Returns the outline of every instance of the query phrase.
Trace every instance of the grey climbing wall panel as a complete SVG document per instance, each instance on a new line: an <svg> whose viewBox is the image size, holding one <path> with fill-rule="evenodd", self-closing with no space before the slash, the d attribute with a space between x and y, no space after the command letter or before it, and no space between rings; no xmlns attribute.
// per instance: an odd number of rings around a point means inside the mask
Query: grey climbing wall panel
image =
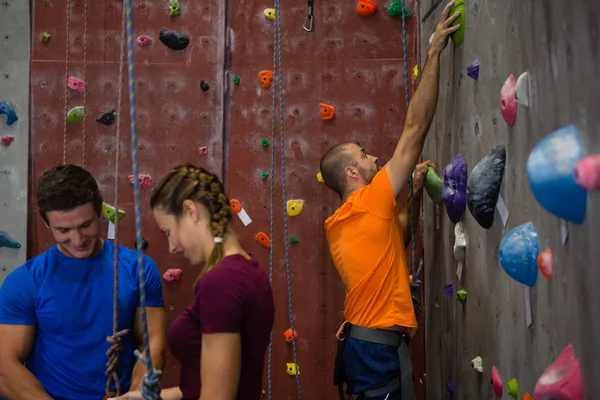
<svg viewBox="0 0 600 400"><path fill-rule="evenodd" d="M0 247L0 286L8 273L25 261L27 246L27 214L29 142L29 89L30 27L29 2L7 0L0 3L0 65L0 101L7 101L16 112L18 120L8 127L6 115L0 115L0 138L13 137L12 142L8 145L0 144L0 231L4 231L22 245L19 249Z"/></svg>
<svg viewBox="0 0 600 400"><path fill-rule="evenodd" d="M519 381L519 397L528 391L532 394L536 381L548 364L555 360L566 345L572 343L581 363L586 399L596 398L600 390L600 375L597 306L600 302L600 271L597 267L600 249L595 243L599 234L600 198L598 193L589 193L586 221L581 225L568 224L568 242L562 245L560 220L544 210L532 195L525 172L528 155L538 141L560 127L573 123L579 130L586 153L599 153L600 81L597 71L600 60L599 3L591 1L518 1L468 0L466 4L466 31L464 43L456 48L451 41L442 57L438 108L423 155L438 162L442 170L458 152L465 157L470 173L478 161L497 144L506 145L507 161L501 193L509 212L507 226L503 226L498 211L491 229L482 229L467 210L463 218L467 243L467 254L461 282L456 275L457 262L453 258L453 226L442 207L437 220L434 205L427 197L424 202L424 238L426 282L427 388L429 399L450 399L447 382L454 382L456 399L495 399L490 383L490 370L495 364L504 382L504 398L509 398L505 384L514 377ZM510 278L499 265L498 252L501 239L510 229L529 221L536 226L541 251L550 246L554 254L554 278L548 282L540 273L536 284L530 291L533 324L527 328L523 286ZM516 124L509 128L500 112L500 89L511 72L517 77L527 70L530 78L530 108L519 106ZM440 18L445 2L422 24L421 38L429 38ZM444 285L452 280L456 289L464 288L469 294L464 306L444 293ZM477 82L466 75L466 68L473 60L479 60L481 67ZM471 360L478 355L483 359L483 376L471 369ZM419 6L424 16L437 0L423 0ZM423 62L429 42L423 40L421 46Z"/></svg>

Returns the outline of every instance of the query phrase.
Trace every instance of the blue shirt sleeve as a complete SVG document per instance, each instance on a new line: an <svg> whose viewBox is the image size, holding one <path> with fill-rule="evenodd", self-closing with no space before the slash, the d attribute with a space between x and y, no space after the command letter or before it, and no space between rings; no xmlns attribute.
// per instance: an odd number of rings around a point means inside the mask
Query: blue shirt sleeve
<svg viewBox="0 0 600 400"><path fill-rule="evenodd" d="M37 295L37 290L34 282L28 270L25 266L21 266L10 273L6 278L3 284L0 288L0 324L23 325L36 325L37 323L35 300Z"/></svg>
<svg viewBox="0 0 600 400"><path fill-rule="evenodd" d="M160 307L164 306L164 303L162 289L162 279L157 266L153 259L147 256L144 256L144 275L146 298L146 306L151 307ZM138 296L137 307L141 307L140 301Z"/></svg>

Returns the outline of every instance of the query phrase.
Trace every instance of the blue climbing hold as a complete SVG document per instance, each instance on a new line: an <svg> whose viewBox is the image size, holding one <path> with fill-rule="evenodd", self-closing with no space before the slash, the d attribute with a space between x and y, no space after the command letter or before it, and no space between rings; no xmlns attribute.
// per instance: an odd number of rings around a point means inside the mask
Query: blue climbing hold
<svg viewBox="0 0 600 400"><path fill-rule="evenodd" d="M538 270L537 261L539 249L537 234L534 226L530 221L514 228L504 236L501 242L499 250L499 258L501 266L508 275L515 280L525 285L534 286L537 280Z"/></svg>
<svg viewBox="0 0 600 400"><path fill-rule="evenodd" d="M18 120L17 114L16 113L13 107L6 101L0 101L0 115L4 113L7 117L6 122L8 126L10 126L15 122Z"/></svg>
<svg viewBox="0 0 600 400"><path fill-rule="evenodd" d="M587 195L586 190L577 184L575 178L575 168L577 163L584 155L583 149L577 129L574 125L568 125L544 137L532 150L527 161L527 177L534 196L544 209L562 219L578 224L582 224L585 218L587 202Z"/></svg>
<svg viewBox="0 0 600 400"><path fill-rule="evenodd" d="M10 237L10 235L4 231L0 231L0 247L4 247L17 249L21 247L21 244L15 240Z"/></svg>

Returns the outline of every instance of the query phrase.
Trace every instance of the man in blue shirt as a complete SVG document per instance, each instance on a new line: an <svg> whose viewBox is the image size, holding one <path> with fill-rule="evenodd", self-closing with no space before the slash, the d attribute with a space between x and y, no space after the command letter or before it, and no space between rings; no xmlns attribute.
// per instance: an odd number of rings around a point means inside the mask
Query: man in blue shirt
<svg viewBox="0 0 600 400"><path fill-rule="evenodd" d="M95 180L87 170L73 165L61 165L43 174L38 183L36 197L39 213L54 236L56 245L11 272L0 289L0 397L9 400L100 400L120 386L120 393L140 389L142 378L147 372L146 366L135 358L134 349L143 350L141 315L139 300L137 251L118 246L118 331L129 330L115 341L119 349L117 366L111 376L118 380L107 383L107 353L112 345L106 340L113 335L114 257L115 247L113 243L102 239L100 219L102 198ZM166 315L163 305L161 276L155 263L150 257L144 256L146 298L149 345L154 366L163 369L166 340Z"/></svg>

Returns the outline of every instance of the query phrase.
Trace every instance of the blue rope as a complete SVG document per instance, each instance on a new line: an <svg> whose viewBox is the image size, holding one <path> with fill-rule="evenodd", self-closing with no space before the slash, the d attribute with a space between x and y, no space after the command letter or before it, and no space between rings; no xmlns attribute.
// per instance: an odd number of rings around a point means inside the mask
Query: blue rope
<svg viewBox="0 0 600 400"><path fill-rule="evenodd" d="M139 359L147 366L148 372L143 379L141 391L143 398L147 400L153 400L160 399L160 394L161 390L159 380L162 374L162 370L155 370L151 361L148 332L146 310L146 299L143 256L141 225L141 218L140 195L138 175L138 150L136 126L136 105L134 75L133 40L132 23L132 0L126 0L127 34L128 56L128 69L130 112L131 145L132 155L134 195L136 238L138 256L139 276L140 302L143 330L143 339L145 351L145 356L136 350L135 355Z"/></svg>
<svg viewBox="0 0 600 400"><path fill-rule="evenodd" d="M281 158L282 194L283 202L284 236L285 250L285 260L287 280L289 318L290 323L294 363L298 366L294 323L293 319L292 303L291 273L290 270L289 244L288 219L286 203L287 203L286 184L285 159L284 125L283 108L283 75L281 49L282 45L281 40L281 13L280 0L274 0L275 18L275 40L274 49L277 53L277 71L274 71L275 79L279 92L279 120L280 136ZM302 400L302 394L298 368L296 368L296 380L299 399Z"/></svg>

